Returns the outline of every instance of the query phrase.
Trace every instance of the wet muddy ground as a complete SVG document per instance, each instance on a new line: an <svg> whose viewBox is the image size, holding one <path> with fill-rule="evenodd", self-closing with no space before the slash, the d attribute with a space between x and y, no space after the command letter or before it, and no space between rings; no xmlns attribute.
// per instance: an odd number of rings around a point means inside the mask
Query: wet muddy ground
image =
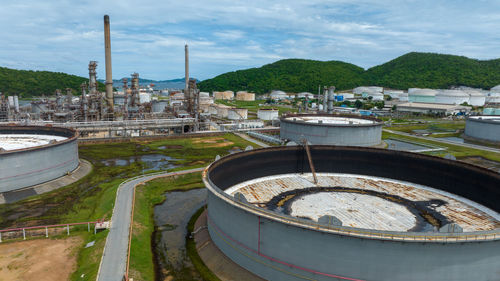
<svg viewBox="0 0 500 281"><path fill-rule="evenodd" d="M163 278L169 275L176 276L175 272L185 272L193 267L189 259L186 255L186 251L185 244L187 232L186 228L190 218L194 213L206 203L207 189L195 189L188 191L178 191L166 193L166 201L160 205L157 205L154 209L154 217L156 228L156 233L155 238L157 263L161 269ZM193 272L193 280L198 279L197 273ZM177 280L176 278L171 280Z"/></svg>

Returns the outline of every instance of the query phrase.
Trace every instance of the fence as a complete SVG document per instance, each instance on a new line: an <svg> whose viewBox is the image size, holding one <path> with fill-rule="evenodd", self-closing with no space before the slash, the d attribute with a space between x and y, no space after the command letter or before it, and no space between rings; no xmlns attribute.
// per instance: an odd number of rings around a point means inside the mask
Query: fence
<svg viewBox="0 0 500 281"><path fill-rule="evenodd" d="M94 226L94 233L96 233L97 229L103 228L104 223L101 219L96 221L88 222L70 223L49 225L14 228L0 230L0 243L7 239L14 239L22 237L25 241L27 237L31 237L42 236L49 237L49 233L56 235L65 232L69 235L70 233L70 228L83 225L87 225L87 231L90 232L92 223Z"/></svg>

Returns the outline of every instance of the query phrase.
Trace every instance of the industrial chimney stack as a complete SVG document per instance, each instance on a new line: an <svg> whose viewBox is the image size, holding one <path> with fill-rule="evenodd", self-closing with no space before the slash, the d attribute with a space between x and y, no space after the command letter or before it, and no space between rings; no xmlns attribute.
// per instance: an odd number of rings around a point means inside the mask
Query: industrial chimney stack
<svg viewBox="0 0 500 281"><path fill-rule="evenodd" d="M110 111L113 111L113 84L112 77L111 54L110 31L110 21L108 15L104 15L104 30L105 52L105 57L106 79L106 98Z"/></svg>
<svg viewBox="0 0 500 281"><path fill-rule="evenodd" d="M185 94L188 93L189 85L189 55L188 46L186 43L185 48L185 90L184 92Z"/></svg>

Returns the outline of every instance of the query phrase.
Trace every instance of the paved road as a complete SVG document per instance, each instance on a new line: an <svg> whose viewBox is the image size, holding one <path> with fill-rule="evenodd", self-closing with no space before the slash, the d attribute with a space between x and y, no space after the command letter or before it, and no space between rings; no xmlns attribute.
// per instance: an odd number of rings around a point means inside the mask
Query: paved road
<svg viewBox="0 0 500 281"><path fill-rule="evenodd" d="M203 171L206 168L198 168L183 171L141 176L127 180L120 185L118 189L111 221L112 221L110 231L107 237L103 256L102 258L97 280L100 281L121 281L125 273L126 269L127 256L128 252L129 233L131 218L133 194L134 186L141 183L154 178L161 177L186 174Z"/></svg>
<svg viewBox="0 0 500 281"><path fill-rule="evenodd" d="M270 147L270 146L262 142L252 138L247 135L243 133L233 133L236 135L250 142L252 142L262 147Z"/></svg>
<svg viewBox="0 0 500 281"><path fill-rule="evenodd" d="M449 140L438 138L429 137L417 136L407 133L385 129L384 130L384 131L395 134L405 136L427 140L453 145L459 146L476 149L480 150L493 152L498 153L500 153L500 149L497 149L489 147L478 145L466 143L462 143L454 142Z"/></svg>

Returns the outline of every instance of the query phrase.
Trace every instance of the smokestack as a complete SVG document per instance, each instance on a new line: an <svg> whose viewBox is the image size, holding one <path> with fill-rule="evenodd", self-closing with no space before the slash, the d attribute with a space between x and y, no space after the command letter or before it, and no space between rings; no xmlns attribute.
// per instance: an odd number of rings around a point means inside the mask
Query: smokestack
<svg viewBox="0 0 500 281"><path fill-rule="evenodd" d="M189 53L188 46L186 43L185 48L185 91L183 92L187 93L189 85Z"/></svg>
<svg viewBox="0 0 500 281"><path fill-rule="evenodd" d="M105 57L106 79L106 99L109 107L112 112L113 110L113 85L112 76L111 55L110 32L110 23L108 15L104 15L104 30L105 52Z"/></svg>

